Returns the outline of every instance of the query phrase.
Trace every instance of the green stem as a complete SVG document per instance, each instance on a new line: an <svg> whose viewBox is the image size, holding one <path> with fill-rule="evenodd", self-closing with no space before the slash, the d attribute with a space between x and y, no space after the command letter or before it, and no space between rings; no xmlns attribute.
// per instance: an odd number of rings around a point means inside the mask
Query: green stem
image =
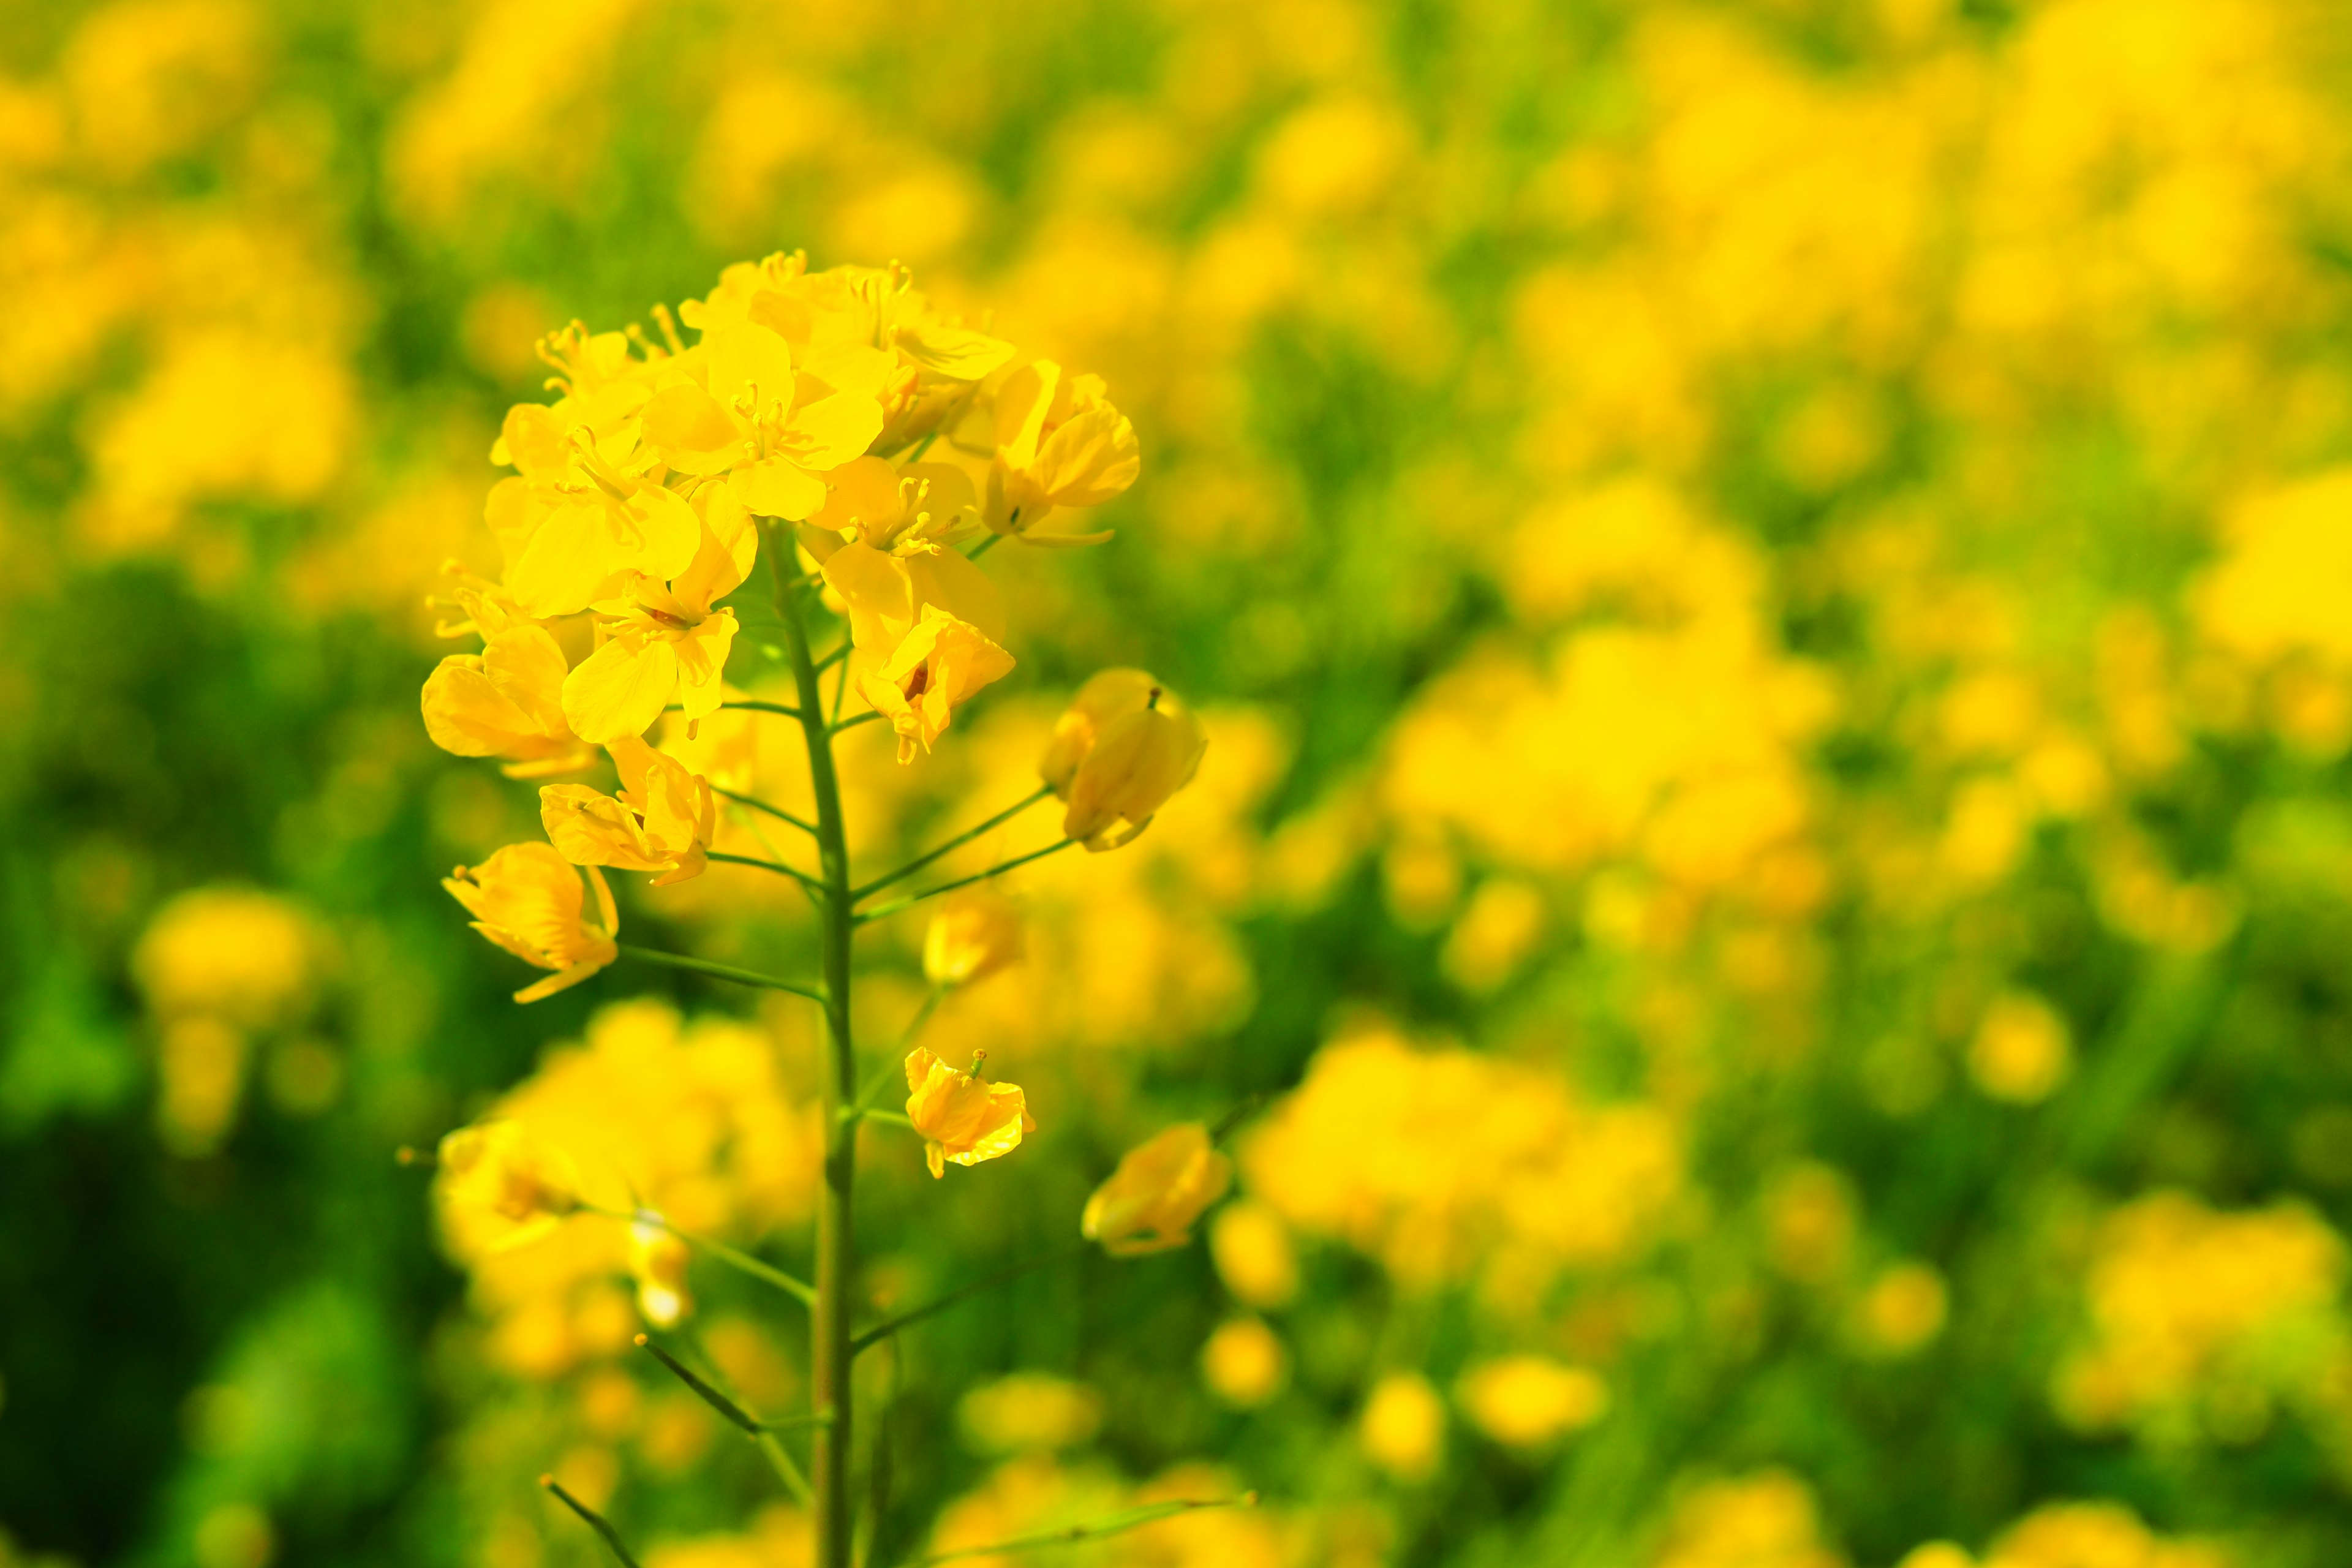
<svg viewBox="0 0 2352 1568"><path fill-rule="evenodd" d="M912 1130L914 1126L909 1117L902 1113L867 1109L856 1110L855 1116L858 1119L895 1125Z"/></svg>
<svg viewBox="0 0 2352 1568"><path fill-rule="evenodd" d="M839 1114L856 1093L856 1061L850 1017L850 963L854 929L849 862L837 775L817 672L799 598L783 574L783 537L772 526L767 529L771 565L795 682L812 785L824 897L820 901L821 963L831 1056L828 1070L820 1073L825 1143L823 1188L816 1222L816 1299L812 1334L812 1408L823 1421L814 1433L811 1481L816 1531L816 1568L850 1568L855 1542L849 1489L852 1433L850 1300L855 1258L853 1226L856 1124Z"/></svg>
<svg viewBox="0 0 2352 1568"><path fill-rule="evenodd" d="M830 726L829 733L836 734L856 727L881 720L884 716L879 711L870 710L866 712L853 716Z"/></svg>
<svg viewBox="0 0 2352 1568"><path fill-rule="evenodd" d="M817 831L814 826L793 814L752 796L713 785L713 793L737 804L751 808L778 818L814 837Z"/></svg>
<svg viewBox="0 0 2352 1568"><path fill-rule="evenodd" d="M723 710L735 710L761 711L795 719L802 718L802 710L793 707L761 700L743 700L722 702L719 706Z"/></svg>
<svg viewBox="0 0 2352 1568"><path fill-rule="evenodd" d="M976 561L1001 542L1005 535L992 533L972 548L967 554L967 559Z"/></svg>
<svg viewBox="0 0 2352 1568"><path fill-rule="evenodd" d="M1147 1505L1095 1521L979 1546L958 1549L908 1561L900 1568L923 1568L972 1557L1036 1550L1076 1543L1122 1532L1188 1512L1228 1507L1255 1507L1255 1493L1245 1493L1234 1498L1202 1500L1176 1500Z"/></svg>
<svg viewBox="0 0 2352 1568"><path fill-rule="evenodd" d="M854 890L853 900L860 900L919 871L949 853L979 837L1047 797L1053 793L1051 786L1041 786L1037 791L976 826L949 840L895 870Z"/></svg>
<svg viewBox="0 0 2352 1568"><path fill-rule="evenodd" d="M926 1304L893 1317L857 1334L852 1342L853 1352L861 1352L919 1321L1034 1270L1081 1257L1089 1247L1083 1242L1076 1247L1024 1260L958 1289Z"/></svg>
<svg viewBox="0 0 2352 1568"><path fill-rule="evenodd" d="M594 1531L624 1568L640 1568L617 1533L610 1524L565 1489L551 1476L541 1476L540 1484L566 1506Z"/></svg>
<svg viewBox="0 0 2352 1568"><path fill-rule="evenodd" d="M897 900L866 911L856 917L861 923L881 919L925 900L1000 875L1080 843L1077 839L1065 838L1042 848L1001 863L978 873Z"/></svg>
<svg viewBox="0 0 2352 1568"><path fill-rule="evenodd" d="M772 861L725 852L706 851L707 858L711 861L745 866L767 870L790 877L812 889L821 889L824 884L782 861Z"/></svg>
<svg viewBox="0 0 2352 1568"><path fill-rule="evenodd" d="M732 981L746 985L784 991L823 1003L827 1000L824 992L803 984L710 961L625 944L615 944L621 955Z"/></svg>
<svg viewBox="0 0 2352 1568"><path fill-rule="evenodd" d="M787 1489L804 1508L813 1506L814 1496L811 1483L799 1466L772 1432L763 1430L755 1436L754 1441Z"/></svg>

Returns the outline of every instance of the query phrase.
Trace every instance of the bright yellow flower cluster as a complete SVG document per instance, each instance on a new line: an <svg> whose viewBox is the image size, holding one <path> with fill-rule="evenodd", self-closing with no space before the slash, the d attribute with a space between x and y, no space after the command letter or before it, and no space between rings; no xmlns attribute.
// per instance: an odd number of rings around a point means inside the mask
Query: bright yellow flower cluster
<svg viewBox="0 0 2352 1568"><path fill-rule="evenodd" d="M898 266L810 271L797 252L729 268L709 295L656 313L666 347L636 330L593 334L578 322L541 342L557 399L510 408L491 458L516 470L490 491L486 514L504 564L495 584L453 567L445 635L478 635L482 652L445 657L425 684L421 703L428 734L449 752L499 759L510 776L540 778L587 768L601 746L618 770L617 794L573 783L541 787L547 846L512 845L448 882L486 936L555 975L517 994L529 1002L576 983L616 957L617 915L597 868L650 871L660 887L701 875L719 825L711 780L644 738L666 711L681 715L687 742L719 709L740 622L729 603L767 548L779 583L803 560L847 622L845 685L894 730L901 763L932 748L963 703L1013 669L998 592L961 546L976 539L1062 545L1101 542L1108 531L1071 531L1066 518L1120 496L1140 471L1136 433L1097 376L1072 374L936 310ZM1066 833L1098 850L1128 842L1196 771L1205 742L1197 721L1149 675L1110 670L1085 688L1042 766L1070 806ZM569 865L588 868L602 918L591 925Z"/></svg>
<svg viewBox="0 0 2352 1568"><path fill-rule="evenodd" d="M1335 1041L1318 1053L1302 1085L1244 1142L1241 1163L1252 1192L1303 1230L1337 1237L1381 1258L1401 1279L1431 1283L1482 1272L1490 1284L1629 1260L1653 1237L1683 1187L1682 1158L1675 1125L1659 1108L1639 1102L1599 1107L1580 1103L1554 1076L1467 1051L1418 1051L1392 1033L1377 1031Z"/></svg>
<svg viewBox="0 0 2352 1568"><path fill-rule="evenodd" d="M2268 1426L2279 1404L2305 1406L2326 1417L2352 1337L2341 1299L2347 1268L2344 1240L2320 1218L2299 1204L2235 1214L2215 1212L2183 1194L2161 1192L2126 1204L2105 1222L2085 1282L2089 1338L2058 1371L2052 1392L2059 1411L2071 1424L2092 1429L2126 1426L2159 1441L2249 1439Z"/></svg>

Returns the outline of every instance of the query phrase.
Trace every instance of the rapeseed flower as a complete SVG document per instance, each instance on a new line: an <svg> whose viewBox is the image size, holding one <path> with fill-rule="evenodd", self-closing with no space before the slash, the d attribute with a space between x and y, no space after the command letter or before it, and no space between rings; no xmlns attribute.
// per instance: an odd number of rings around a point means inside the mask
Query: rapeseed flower
<svg viewBox="0 0 2352 1568"><path fill-rule="evenodd" d="M759 534L750 514L730 491L706 485L688 510L698 518L698 548L685 568L666 583L640 571L625 574L618 595L596 605L602 645L563 681L562 700L565 720L582 739L601 743L640 735L675 698L691 726L719 709L724 667L738 625L732 610L713 605L747 578L757 558Z"/></svg>
<svg viewBox="0 0 2352 1568"><path fill-rule="evenodd" d="M523 842L500 848L478 868L460 866L442 884L475 918L471 925L494 943L537 966L556 973L514 994L519 1004L538 1001L581 982L617 959L618 914L608 886L595 865L584 868L596 897L602 926L589 924L583 917L584 896L579 872L552 845Z"/></svg>
<svg viewBox="0 0 2352 1568"><path fill-rule="evenodd" d="M1140 471L1139 452L1132 423L1107 400L1104 380L1092 374L1071 375L1053 361L1040 360L1013 373L997 391L994 403L995 449L988 482L985 517L991 530L1032 544L1066 547L1098 543L1111 537L1108 531L1081 534L1038 532L1038 526L1057 508L1089 508L1113 500L1131 486Z"/></svg>
<svg viewBox="0 0 2352 1568"><path fill-rule="evenodd" d="M672 757L654 751L640 738L630 736L607 745L624 785L616 797L579 784L545 786L541 792L542 822L551 845L572 864L658 872L654 886L666 886L701 875L717 826L716 800L709 782Z"/></svg>
<svg viewBox="0 0 2352 1568"><path fill-rule="evenodd" d="M1204 1125L1194 1122L1175 1125L1128 1152L1114 1173L1090 1196L1080 1219L1085 1238L1101 1243L1113 1257L1138 1256L1187 1245L1192 1225L1230 1188L1233 1173L1231 1159L1213 1147Z"/></svg>
<svg viewBox="0 0 2352 1568"><path fill-rule="evenodd" d="M579 1174L570 1157L512 1120L495 1120L461 1128L444 1136L438 1148L436 1192L446 1223L468 1245L496 1252L510 1250L541 1238L579 1208Z"/></svg>
<svg viewBox="0 0 2352 1568"><path fill-rule="evenodd" d="M877 395L885 384L890 362L877 352L845 344L797 353L779 332L754 321L709 331L683 361L678 377L654 394L645 410L646 440L671 469L690 476L725 476L729 489L753 514L798 521L824 505L827 489L819 476L862 456L882 430L883 416Z"/></svg>
<svg viewBox="0 0 2352 1568"><path fill-rule="evenodd" d="M945 1163L968 1166L1009 1153L1036 1124L1026 1110L1024 1092L1018 1086L990 1082L971 1072L956 1070L926 1048L918 1047L906 1058L905 1068L910 1094L905 1113L926 1142L925 1159L934 1178L943 1177Z"/></svg>
<svg viewBox="0 0 2352 1568"><path fill-rule="evenodd" d="M926 931L923 958L924 975L936 986L967 985L1019 962L1025 954L1024 928L1018 907L1003 894L987 887L972 887L947 898Z"/></svg>
<svg viewBox="0 0 2352 1568"><path fill-rule="evenodd" d="M571 731L562 703L568 668L561 647L545 627L526 619L488 635L481 654L445 656L425 683L421 699L425 728L436 744L457 756L501 758L508 777L530 778L581 771L593 763L593 750Z"/></svg>
<svg viewBox="0 0 2352 1568"><path fill-rule="evenodd" d="M1165 802L1192 780L1206 748L1207 739L1199 722L1147 671L1111 668L1090 678L1058 721L1039 767L1043 779L1067 805L1063 832L1097 852L1123 847L1140 834Z"/></svg>

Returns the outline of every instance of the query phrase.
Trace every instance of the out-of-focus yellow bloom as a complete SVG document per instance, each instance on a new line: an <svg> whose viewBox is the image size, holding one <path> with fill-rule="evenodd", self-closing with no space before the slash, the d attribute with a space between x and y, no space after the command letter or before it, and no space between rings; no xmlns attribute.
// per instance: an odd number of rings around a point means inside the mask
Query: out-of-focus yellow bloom
<svg viewBox="0 0 2352 1568"><path fill-rule="evenodd" d="M1435 1474L1444 1454L1445 1417L1444 1404L1427 1378L1417 1373L1397 1372L1385 1374L1373 1387L1363 1409L1358 1437L1367 1457L1400 1481L1424 1481Z"/></svg>
<svg viewBox="0 0 2352 1568"><path fill-rule="evenodd" d="M542 843L523 843L502 847L479 868L457 867L443 886L475 917L472 927L496 944L535 965L557 973L514 994L520 1004L537 1001L584 980L617 958L618 913L601 870L592 864L584 868L594 889L602 925L591 926L583 919L584 896L580 873L553 846Z"/></svg>
<svg viewBox="0 0 2352 1568"><path fill-rule="evenodd" d="M1093 1192L1082 1214L1081 1227L1085 1238L1100 1242L1113 1257L1138 1256L1187 1245L1192 1225L1230 1188L1233 1172L1231 1159L1213 1147L1204 1124L1194 1122L1172 1126L1128 1152L1112 1175Z"/></svg>
<svg viewBox="0 0 2352 1568"><path fill-rule="evenodd" d="M2067 1027L2063 1018L2042 999L2017 992L2000 996L1989 1007L1970 1044L1968 1061L1970 1077L1989 1097L2019 1103L2035 1103L2048 1097L2068 1076L2072 1056Z"/></svg>
<svg viewBox="0 0 2352 1568"><path fill-rule="evenodd" d="M1198 721L1146 670L1116 668L1098 672L1085 684L1057 722L1039 767L1042 778L1066 805L1064 836L1083 840L1091 853L1122 847L1140 834L1165 802L1194 778L1208 742Z"/></svg>
<svg viewBox="0 0 2352 1568"><path fill-rule="evenodd" d="M1222 1209L1213 1224L1209 1237L1211 1257L1228 1290L1244 1303L1265 1310L1286 1306L1296 1296L1299 1281L1296 1250L1287 1228L1275 1209L1253 1199L1242 1198Z"/></svg>
<svg viewBox="0 0 2352 1568"><path fill-rule="evenodd" d="M827 492L819 476L860 457L881 433L884 416L877 396L882 390L890 362L873 349L844 344L798 355L782 334L761 323L749 321L709 331L685 361L681 376L654 394L645 408L646 440L670 468L688 476L727 475L727 488L754 514L797 521L823 507Z"/></svg>
<svg viewBox="0 0 2352 1568"><path fill-rule="evenodd" d="M439 1144L435 1193L445 1223L460 1250L508 1251L544 1237L579 1207L579 1176L570 1157L513 1121L496 1120L458 1129L445 1136Z"/></svg>
<svg viewBox="0 0 2352 1568"><path fill-rule="evenodd" d="M721 677L738 624L731 609L714 608L714 602L742 584L756 561L759 533L748 511L724 489L707 486L689 509L698 518L698 549L687 567L667 584L640 571L627 575L623 595L597 605L603 645L564 679L562 693L564 718L582 739L602 743L641 734L676 697L690 726L719 709Z"/></svg>
<svg viewBox="0 0 2352 1568"><path fill-rule="evenodd" d="M1653 1563L1655 1568L1843 1568L1843 1560L1821 1542L1817 1513L1811 1494L1801 1480L1781 1471L1768 1471L1716 1482L1696 1489L1675 1509L1666 1542Z"/></svg>
<svg viewBox="0 0 2352 1568"><path fill-rule="evenodd" d="M1286 1373L1286 1356L1280 1340L1264 1321L1251 1315L1231 1319L1218 1327L1204 1344L1202 1360L1203 1376L1213 1393L1227 1404L1244 1409L1262 1405L1279 1391Z"/></svg>
<svg viewBox="0 0 2352 1568"><path fill-rule="evenodd" d="M1924 1264L1906 1263L1888 1268L1873 1281L1860 1302L1857 1325L1868 1348L1883 1355L1900 1356L1911 1353L1935 1339L1944 1329L1948 1309L1948 1291L1940 1273Z"/></svg>
<svg viewBox="0 0 2352 1568"><path fill-rule="evenodd" d="M289 900L257 889L213 886L182 893L162 907L141 937L131 964L152 1011L163 1016L206 1014L249 1029L282 1022L309 988L318 952L318 936L309 919Z"/></svg>
<svg viewBox="0 0 2352 1568"><path fill-rule="evenodd" d="M955 986L971 984L1021 961L1025 955L1025 928L1018 907L1000 890L976 886L949 896L932 919L926 932L923 961L925 975L934 985Z"/></svg>
<svg viewBox="0 0 2352 1568"><path fill-rule="evenodd" d="M997 391L994 410L996 448L989 476L985 515L990 529L1035 545L1073 546L1101 542L1111 536L1108 531L1082 534L1036 531L1055 508L1087 508L1111 500L1132 485L1140 471L1139 451L1131 422L1108 401L1100 376L1069 374L1052 361L1040 360L1013 373Z"/></svg>
<svg viewBox="0 0 2352 1568"><path fill-rule="evenodd" d="M655 1218L642 1215L628 1225L628 1268L637 1286L637 1304L647 1321L657 1327L670 1328L685 1318L694 1305L688 1286L689 1250L686 1243Z"/></svg>
<svg viewBox="0 0 2352 1568"><path fill-rule="evenodd" d="M2152 1533L2133 1511L2116 1503L2057 1503L2037 1510L2000 1537L1984 1559L1984 1568L2223 1568L2231 1560L2217 1548L2192 1542L2168 1540Z"/></svg>
<svg viewBox="0 0 2352 1568"><path fill-rule="evenodd" d="M867 704L889 721L898 738L898 761L908 764L919 750L927 752L951 722L953 709L1013 668L1013 657L976 626L930 605L914 628L878 666L862 664L856 673L856 690Z"/></svg>
<svg viewBox="0 0 2352 1568"><path fill-rule="evenodd" d="M1591 1425L1606 1413L1609 1404L1608 1387L1596 1373L1536 1354L1507 1356L1480 1364L1463 1376L1457 1394L1473 1423L1491 1439L1510 1447L1535 1449Z"/></svg>
<svg viewBox="0 0 2352 1568"><path fill-rule="evenodd" d="M168 1146L183 1155L198 1156L211 1152L228 1131L236 1113L251 1043L245 1030L214 1015L198 1013L166 1021L159 1040L160 1094L156 1109L159 1131Z"/></svg>
<svg viewBox="0 0 2352 1568"><path fill-rule="evenodd" d="M1037 1125L1026 1110L1024 1092L1015 1085L990 1082L971 1072L956 1070L926 1048L918 1047L906 1058L905 1068L910 1092L906 1113L926 1142L925 1160L934 1178L943 1177L945 1163L968 1166L1008 1153Z"/></svg>
<svg viewBox="0 0 2352 1568"><path fill-rule="evenodd" d="M1041 1373L1016 1373L969 1391L958 1405L959 1422L969 1443L981 1453L997 1453L1066 1447L1089 1441L1099 1428L1102 1414L1101 1396L1085 1385Z"/></svg>
<svg viewBox="0 0 2352 1568"><path fill-rule="evenodd" d="M530 778L578 771L593 763L593 751L572 733L562 710L567 663L553 637L541 626L526 621L488 635L482 654L446 656L426 681L422 695L423 718L428 735L441 749L461 756L502 758L509 777Z"/></svg>
<svg viewBox="0 0 2352 1568"><path fill-rule="evenodd" d="M670 756L656 751L633 735L608 744L623 784L617 798L579 784L543 786L541 792L542 824L553 847L573 864L658 872L652 885L666 886L701 875L717 826L716 800L709 782Z"/></svg>

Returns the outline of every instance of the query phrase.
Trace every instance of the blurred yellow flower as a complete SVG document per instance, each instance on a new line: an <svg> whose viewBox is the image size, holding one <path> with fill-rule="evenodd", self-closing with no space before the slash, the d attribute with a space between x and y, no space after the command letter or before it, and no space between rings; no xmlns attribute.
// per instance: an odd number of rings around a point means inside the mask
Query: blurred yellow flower
<svg viewBox="0 0 2352 1568"><path fill-rule="evenodd" d="M140 938L131 965L152 1011L163 1017L200 1012L250 1029L285 1021L309 990L319 956L320 937L309 917L287 898L257 889L211 886L179 894L163 906Z"/></svg>
<svg viewBox="0 0 2352 1568"><path fill-rule="evenodd" d="M542 843L523 843L502 847L478 868L458 867L442 884L475 918L471 924L488 940L529 963L557 973L516 993L517 1002L534 1002L581 982L617 959L618 913L601 870L592 864L584 871L595 892L602 926L585 923L581 874L554 847Z"/></svg>
<svg viewBox="0 0 2352 1568"><path fill-rule="evenodd" d="M995 393L995 451L988 479L985 516L990 529L1033 544L1067 546L1097 543L1110 537L1108 531L1082 534L1037 531L1055 508L1089 508L1112 500L1131 486L1140 472L1139 451L1131 422L1107 400L1104 380L1096 375L1071 375L1052 361L1039 360L1013 373Z"/></svg>
<svg viewBox="0 0 2352 1568"><path fill-rule="evenodd" d="M461 1128L443 1137L438 1150L435 1195L456 1246L500 1253L526 1245L549 1234L579 1207L579 1176L571 1158L513 1121L495 1120Z"/></svg>
<svg viewBox="0 0 2352 1568"><path fill-rule="evenodd" d="M1003 1454L1023 1450L1064 1448L1086 1443L1095 1436L1102 1421L1102 1397L1086 1385L1039 1373L1015 1373L970 1390L958 1404L958 1420L968 1442L977 1452Z"/></svg>
<svg viewBox="0 0 2352 1568"><path fill-rule="evenodd" d="M2107 1502L2055 1503L2039 1510L2004 1533L1985 1554L1982 1568L2225 1568L2231 1560L2214 1546L2165 1539L2153 1534L2128 1508Z"/></svg>
<svg viewBox="0 0 2352 1568"><path fill-rule="evenodd" d="M1871 1282L1860 1301L1857 1324L1868 1350L1891 1357L1909 1354L1936 1339L1945 1328L1948 1308L1948 1290L1941 1274L1923 1263L1903 1263L1888 1268Z"/></svg>
<svg viewBox="0 0 2352 1568"><path fill-rule="evenodd" d="M1279 1215L1268 1205L1245 1196L1223 1207L1213 1221L1209 1237L1211 1257L1227 1289L1242 1302L1261 1309L1279 1309L1296 1297L1299 1283L1296 1247Z"/></svg>
<svg viewBox="0 0 2352 1568"><path fill-rule="evenodd" d="M936 986L967 985L1020 962L1025 954L1025 929L1019 908L1001 891L983 886L963 889L944 899L927 928L923 952L924 975Z"/></svg>
<svg viewBox="0 0 2352 1568"><path fill-rule="evenodd" d="M1481 1364L1465 1373L1457 1388L1458 1398L1473 1422L1487 1436L1508 1447L1535 1449L1591 1425L1605 1414L1610 1404L1607 1385L1596 1373L1536 1354L1505 1356Z"/></svg>
<svg viewBox="0 0 2352 1568"><path fill-rule="evenodd" d="M1654 1562L1654 1568L1843 1568L1843 1560L1821 1542L1814 1500L1803 1483L1787 1473L1768 1470L1755 1475L1710 1483L1695 1489L1675 1507L1666 1542Z"/></svg>
<svg viewBox="0 0 2352 1568"><path fill-rule="evenodd" d="M925 1139L925 1160L934 1178L942 1178L947 1162L968 1166L1010 1153L1037 1125L1026 1110L1024 1092L1017 1086L990 1081L954 1068L925 1048L918 1047L906 1058L905 1068L910 1092L906 1112L918 1133Z"/></svg>
<svg viewBox="0 0 2352 1568"><path fill-rule="evenodd" d="M1445 1406L1426 1377L1412 1372L1392 1372L1380 1378L1369 1394L1359 1425L1359 1441L1367 1457L1398 1480L1411 1483L1428 1479L1435 1474L1444 1453Z"/></svg>
<svg viewBox="0 0 2352 1568"><path fill-rule="evenodd" d="M1064 836L1084 841L1090 852L1121 847L1141 833L1160 807L1194 778L1208 742L1199 721L1147 671L1110 668L1090 678L1058 721L1039 767L1044 780L1066 805Z"/></svg>
<svg viewBox="0 0 2352 1568"><path fill-rule="evenodd" d="M1212 1145L1205 1125L1195 1122L1174 1125L1126 1152L1115 1173L1091 1194L1081 1218L1081 1233L1116 1257L1138 1256L1187 1245L1192 1225L1231 1186L1232 1161Z"/></svg>
<svg viewBox="0 0 2352 1568"><path fill-rule="evenodd" d="M628 1226L628 1270L636 1283L638 1306L649 1323L660 1328L672 1328L688 1315L694 1305L688 1286L689 1251L686 1243L651 1215L643 1213Z"/></svg>
<svg viewBox="0 0 2352 1568"><path fill-rule="evenodd" d="M659 872L652 885L666 886L701 875L717 826L716 799L708 781L668 755L653 751L643 740L630 735L607 744L624 786L616 798L580 784L543 786L541 793L542 824L553 847L572 864Z"/></svg>
<svg viewBox="0 0 2352 1568"><path fill-rule="evenodd" d="M1968 1059L1969 1075L1982 1091L1993 1098L2018 1103L2035 1103L2048 1097L2065 1079L2071 1068L2072 1054L2066 1023L2047 1003L2026 993L2011 993L1997 997L1986 1012L1970 1044Z"/></svg>
<svg viewBox="0 0 2352 1568"><path fill-rule="evenodd" d="M1202 1356L1202 1374L1213 1393L1228 1405L1247 1409L1263 1404L1278 1392L1286 1374L1287 1358L1280 1341L1264 1321L1253 1316L1241 1316L1222 1322L1204 1344Z"/></svg>

